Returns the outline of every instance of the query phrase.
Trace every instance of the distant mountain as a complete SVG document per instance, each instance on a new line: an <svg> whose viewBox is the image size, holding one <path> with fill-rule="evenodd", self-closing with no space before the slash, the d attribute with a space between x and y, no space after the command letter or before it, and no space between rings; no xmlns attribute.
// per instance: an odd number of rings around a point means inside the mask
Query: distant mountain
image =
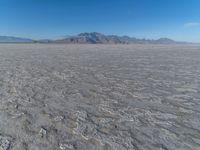
<svg viewBox="0 0 200 150"><path fill-rule="evenodd" d="M76 36L73 36L69 37L59 40L58 40L55 42L62 43L72 43L77 44L75 43L86 44L113 44L121 43L123 42L118 39L119 38L114 38L104 35L100 33L94 32L90 33L81 33Z"/></svg>
<svg viewBox="0 0 200 150"><path fill-rule="evenodd" d="M155 43L162 44L176 44L177 42L171 39L167 38L161 38L159 39L154 41Z"/></svg>
<svg viewBox="0 0 200 150"><path fill-rule="evenodd" d="M53 43L55 41L47 39L41 39L43 40L38 40L33 42L40 43Z"/></svg>
<svg viewBox="0 0 200 150"><path fill-rule="evenodd" d="M31 43L34 41L30 39L16 37L6 36L0 36L0 43Z"/></svg>
<svg viewBox="0 0 200 150"><path fill-rule="evenodd" d="M15 37L7 36L0 36L0 43L57 43L76 44L187 44L187 42L178 42L171 39L165 38L161 38L156 40L144 39L139 39L134 37L124 36L110 35L106 35L96 32L89 32L91 33L85 32L87 33L81 33L75 36L68 36L62 39L56 40L42 39L44 40L35 40L24 38Z"/></svg>
<svg viewBox="0 0 200 150"><path fill-rule="evenodd" d="M81 33L75 36L68 37L63 39L57 40L55 42L59 43L84 44L174 44L185 43L183 42L178 42L171 39L165 38L161 38L157 40L142 39L138 39L133 37L125 36L109 35L105 35L97 32L93 32L89 33L85 32L87 33Z"/></svg>

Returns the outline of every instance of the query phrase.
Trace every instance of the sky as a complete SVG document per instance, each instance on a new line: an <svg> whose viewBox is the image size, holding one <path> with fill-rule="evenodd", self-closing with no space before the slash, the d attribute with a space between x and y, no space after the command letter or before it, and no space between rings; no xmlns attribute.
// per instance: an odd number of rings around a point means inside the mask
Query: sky
<svg viewBox="0 0 200 150"><path fill-rule="evenodd" d="M200 0L0 0L0 35L26 37L36 39L45 39L49 38L54 39L64 37L70 35L75 35L82 32L100 32L104 34L126 35L139 38L156 39L162 37L166 37L181 41L200 42Z"/></svg>

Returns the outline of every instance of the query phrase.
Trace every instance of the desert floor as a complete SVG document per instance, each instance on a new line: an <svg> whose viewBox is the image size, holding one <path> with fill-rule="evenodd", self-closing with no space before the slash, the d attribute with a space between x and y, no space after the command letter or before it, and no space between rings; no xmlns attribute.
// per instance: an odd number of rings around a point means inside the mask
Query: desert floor
<svg viewBox="0 0 200 150"><path fill-rule="evenodd" d="M46 44L0 44L0 150L200 150L200 46L196 45L80 45Z"/></svg>

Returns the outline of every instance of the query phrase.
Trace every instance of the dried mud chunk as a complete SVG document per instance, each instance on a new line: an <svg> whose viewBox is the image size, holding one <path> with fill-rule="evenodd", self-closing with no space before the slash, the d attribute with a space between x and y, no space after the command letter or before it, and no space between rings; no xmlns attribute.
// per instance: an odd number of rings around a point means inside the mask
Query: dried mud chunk
<svg viewBox="0 0 200 150"><path fill-rule="evenodd" d="M39 132L39 134L41 138L45 138L47 134L47 130L46 129L42 127Z"/></svg>
<svg viewBox="0 0 200 150"><path fill-rule="evenodd" d="M59 148L62 150L74 150L74 146L71 144L60 144Z"/></svg>
<svg viewBox="0 0 200 150"><path fill-rule="evenodd" d="M64 118L64 116L56 116L54 119L54 121L58 122L63 120Z"/></svg>
<svg viewBox="0 0 200 150"><path fill-rule="evenodd" d="M5 137L0 135L0 150L9 150L10 149L11 139L10 137Z"/></svg>

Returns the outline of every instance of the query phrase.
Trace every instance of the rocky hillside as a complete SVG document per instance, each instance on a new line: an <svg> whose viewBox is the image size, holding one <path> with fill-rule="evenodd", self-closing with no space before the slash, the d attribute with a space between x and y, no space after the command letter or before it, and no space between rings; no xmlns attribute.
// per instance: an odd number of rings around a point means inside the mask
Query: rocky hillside
<svg viewBox="0 0 200 150"><path fill-rule="evenodd" d="M180 43L182 42L177 42L173 40L166 38L161 38L157 40L141 39L136 38L127 36L108 35L105 35L100 33L94 32L90 32L92 33L82 33L75 36L71 36L63 39L57 40L54 42L61 43L65 43L82 44L173 44Z"/></svg>

